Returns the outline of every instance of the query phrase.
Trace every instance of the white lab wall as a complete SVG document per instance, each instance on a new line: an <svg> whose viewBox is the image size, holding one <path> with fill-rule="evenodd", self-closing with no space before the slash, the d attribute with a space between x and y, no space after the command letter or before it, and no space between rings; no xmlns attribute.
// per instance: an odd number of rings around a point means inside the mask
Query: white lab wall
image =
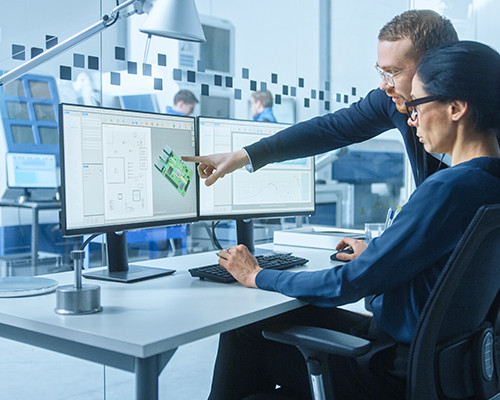
<svg viewBox="0 0 500 400"><path fill-rule="evenodd" d="M196 0L199 13L226 19L235 25L235 84L243 89L244 99L235 102L235 117L248 119L249 81L241 79L241 68L250 68L250 80L256 80L258 89L261 81L267 82L269 90L274 94L281 94L282 85L297 86L297 120L306 119L319 114L319 102L311 99L311 108L305 109L300 99L309 95L310 89L320 89L318 78L319 74L319 0L302 1L298 0L256 0L252 1L216 0ZM278 84L271 84L271 73L278 73ZM304 78L305 88L298 88L298 77Z"/></svg>
<svg viewBox="0 0 500 400"><path fill-rule="evenodd" d="M241 119L249 118L250 80L256 81L258 91L262 82L266 82L268 90L275 94L281 94L283 85L297 87L296 106L297 120L306 119L319 114L321 108L318 99L310 99L310 108L303 107L303 97L310 97L311 89L319 90L323 88L318 81L319 71L319 0L309 2L282 0L277 0L270 2L263 0L248 2L225 0L196 0L199 14L229 21L235 28L235 39L233 87L242 90L242 100L234 100L232 116ZM175 82L168 78L172 76L172 69L177 67L179 62L177 49L181 42L159 38L152 38L149 53L150 60L158 52L167 53L168 66L157 72L167 78L164 83L164 90L156 95L161 109L171 103L173 95L181 87L193 91L197 97L201 96L199 81L211 84L210 93L216 95L232 96L233 89L218 88L202 74L198 74L199 78L196 84L187 82L184 78L182 83ZM128 32L127 56L136 60L142 60L146 42L146 36L138 31L146 16L136 16L127 20ZM146 78L142 84L134 75L128 87L119 88L105 87L109 94L126 91L132 93L144 93L150 85ZM242 79L242 68L249 69L249 79ZM271 83L271 73L279 74L277 84ZM304 78L305 84L303 89L298 87L298 77Z"/></svg>
<svg viewBox="0 0 500 400"><path fill-rule="evenodd" d="M332 26L331 64L332 68L332 109L335 110L347 106L363 97L372 89L379 86L379 77L375 69L377 40L378 33L383 25L396 15L408 9L408 2L399 0L389 0L374 3L370 0L358 0L354 3L341 0L332 0L331 20ZM344 102L344 95L348 95L348 104ZM352 96L352 88L356 88L356 95ZM337 94L341 95L341 102L337 102Z"/></svg>
<svg viewBox="0 0 500 400"><path fill-rule="evenodd" d="M498 23L498 17L500 14L500 2L496 0L413 0L411 5L417 8L425 8L432 9L448 17L453 23L458 33L461 40L476 40L489 45L499 51L500 49L500 27Z"/></svg>
<svg viewBox="0 0 500 400"><path fill-rule="evenodd" d="M476 36L478 40L487 44L500 51L500 26L499 22L500 10L500 2L496 0L482 0L474 2L475 17L476 23Z"/></svg>

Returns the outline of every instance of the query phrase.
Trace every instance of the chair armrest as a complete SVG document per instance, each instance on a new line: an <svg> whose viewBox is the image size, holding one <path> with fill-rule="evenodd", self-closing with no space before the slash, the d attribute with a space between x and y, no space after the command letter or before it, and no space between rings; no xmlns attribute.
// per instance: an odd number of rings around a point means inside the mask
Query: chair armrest
<svg viewBox="0 0 500 400"><path fill-rule="evenodd" d="M295 346L299 348L323 352L350 357L356 357L367 353L371 348L371 342L367 340L351 335L340 332L322 328L306 326L288 325L279 329L269 330L265 330L261 333L267 339Z"/></svg>

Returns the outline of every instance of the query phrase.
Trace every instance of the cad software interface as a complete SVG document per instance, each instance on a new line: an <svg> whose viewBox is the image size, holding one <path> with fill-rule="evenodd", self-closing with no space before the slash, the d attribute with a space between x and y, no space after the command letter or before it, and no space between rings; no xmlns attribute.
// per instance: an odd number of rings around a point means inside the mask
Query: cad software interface
<svg viewBox="0 0 500 400"><path fill-rule="evenodd" d="M192 219L197 217L195 165L181 160L181 155L195 155L195 143L194 118L121 110L106 109L64 104L62 108L65 212L67 230L74 230L112 226L127 226L138 224L145 226L149 223L156 225L173 220Z"/></svg>
<svg viewBox="0 0 500 400"><path fill-rule="evenodd" d="M200 187L200 216L229 216L233 215L248 216L258 215L262 216L275 214L288 215L314 211L314 164L312 158L303 158L279 163L270 164L253 173L241 169L234 172L217 181L214 185L207 187L202 183ZM205 118L199 117L199 128L200 155L235 151L260 139L273 134L289 126L285 124Z"/></svg>

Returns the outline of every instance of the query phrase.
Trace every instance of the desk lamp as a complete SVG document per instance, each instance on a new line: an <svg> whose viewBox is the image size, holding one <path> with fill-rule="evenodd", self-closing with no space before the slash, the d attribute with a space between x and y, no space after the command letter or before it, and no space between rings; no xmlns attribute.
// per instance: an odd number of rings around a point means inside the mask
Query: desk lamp
<svg viewBox="0 0 500 400"><path fill-rule="evenodd" d="M61 53L86 40L114 24L120 18L126 18L132 15L147 13L148 17L139 31L146 33L149 40L152 35L188 41L205 42L205 37L201 25L194 0L127 0L121 4L116 6L109 15L104 15L101 20L88 27L10 71L0 76L0 87L18 78L32 69L51 59ZM0 297L24 296L47 293L55 289L56 281L34 276L24 278L10 277L0 278ZM120 14L121 11L127 9L124 13Z"/></svg>
<svg viewBox="0 0 500 400"><path fill-rule="evenodd" d="M114 24L120 18L126 18L134 14L149 14L140 31L150 35L189 41L204 42L205 38L201 25L194 0L128 0L113 9L109 15L104 15L101 20L97 22L12 70L0 76L0 85L4 85L14 80L34 68L57 55L84 41ZM120 15L120 11L130 7L134 8Z"/></svg>

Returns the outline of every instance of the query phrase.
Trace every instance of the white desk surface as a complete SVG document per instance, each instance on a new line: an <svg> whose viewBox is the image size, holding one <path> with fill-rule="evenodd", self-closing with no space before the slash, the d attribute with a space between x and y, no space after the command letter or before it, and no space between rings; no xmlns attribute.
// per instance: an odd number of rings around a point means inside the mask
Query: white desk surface
<svg viewBox="0 0 500 400"><path fill-rule="evenodd" d="M83 284L98 284L101 288L102 312L90 315L64 316L55 313L56 293L38 296L0 299L0 335L3 326L9 326L104 349L135 357L144 358L161 353L187 343L245 325L302 306L303 302L277 293L243 287L239 283L225 284L203 281L191 277L188 268L217 262L216 251L147 261L140 264L175 269L176 273L169 276L129 284L83 279ZM315 270L335 265L329 258L331 251L296 247L274 246L276 251L292 251L296 255L310 259L307 265L293 270ZM72 284L74 277L73 271L46 276L57 280L61 285ZM365 312L362 301L343 307L353 311ZM272 243L262 247L273 248Z"/></svg>

